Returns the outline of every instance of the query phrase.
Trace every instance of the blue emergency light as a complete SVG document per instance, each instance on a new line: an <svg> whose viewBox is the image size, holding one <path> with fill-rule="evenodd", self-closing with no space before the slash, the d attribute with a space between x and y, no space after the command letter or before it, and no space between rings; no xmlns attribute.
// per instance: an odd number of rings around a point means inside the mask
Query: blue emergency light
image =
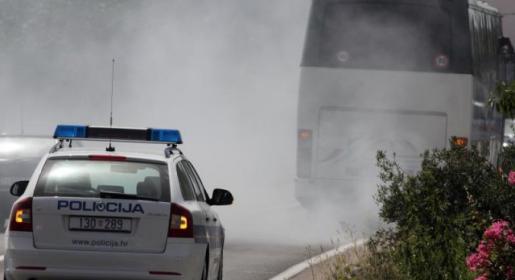
<svg viewBox="0 0 515 280"><path fill-rule="evenodd" d="M178 130L157 129L150 129L150 141L163 142L182 144L182 141L180 133Z"/></svg>
<svg viewBox="0 0 515 280"><path fill-rule="evenodd" d="M87 126L62 125L58 125L56 129L54 134L54 138L86 138L87 134L86 135L87 130Z"/></svg>
<svg viewBox="0 0 515 280"><path fill-rule="evenodd" d="M54 135L54 138L64 140L66 139L71 140L75 139L84 140L108 140L128 142L148 142L174 144L183 144L180 132L181 131L168 129L156 129L152 128L144 129L127 128L105 127L86 126L74 125L57 125Z"/></svg>

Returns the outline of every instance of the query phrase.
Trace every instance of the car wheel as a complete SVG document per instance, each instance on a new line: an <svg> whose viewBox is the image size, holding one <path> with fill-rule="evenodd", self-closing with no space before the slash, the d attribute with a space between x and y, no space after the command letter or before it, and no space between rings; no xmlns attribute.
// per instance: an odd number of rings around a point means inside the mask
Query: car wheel
<svg viewBox="0 0 515 280"><path fill-rule="evenodd" d="M223 280L223 252L222 250L221 257L219 264L219 267L217 280Z"/></svg>
<svg viewBox="0 0 515 280"><path fill-rule="evenodd" d="M201 280L207 280L208 278L208 264L207 259L204 265L202 273L202 277Z"/></svg>

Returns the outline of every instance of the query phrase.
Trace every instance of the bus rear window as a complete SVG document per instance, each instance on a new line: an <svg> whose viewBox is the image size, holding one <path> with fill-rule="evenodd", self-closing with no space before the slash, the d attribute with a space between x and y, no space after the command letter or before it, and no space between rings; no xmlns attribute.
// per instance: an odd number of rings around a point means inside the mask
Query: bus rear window
<svg viewBox="0 0 515 280"><path fill-rule="evenodd" d="M55 196L78 197L100 197L101 192L118 193L136 196L155 200L170 202L169 178L166 164L146 162L122 161L94 161L82 159L50 159L45 165L35 190L35 196Z"/></svg>
<svg viewBox="0 0 515 280"><path fill-rule="evenodd" d="M365 3L356 4L352 3L334 3L326 6L318 35L310 38L318 38L319 42L306 42L309 44L318 43L318 62L319 66L402 70L446 70L449 64L451 37L450 21L449 14L435 7L403 4Z"/></svg>

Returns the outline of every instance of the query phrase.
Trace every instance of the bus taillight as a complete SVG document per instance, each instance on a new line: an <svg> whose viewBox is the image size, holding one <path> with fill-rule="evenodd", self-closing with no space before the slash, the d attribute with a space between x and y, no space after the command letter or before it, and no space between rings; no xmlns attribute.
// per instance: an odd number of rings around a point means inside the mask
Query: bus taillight
<svg viewBox="0 0 515 280"><path fill-rule="evenodd" d="M302 141L311 140L312 136L312 131L307 129L300 129L298 132L298 139Z"/></svg>
<svg viewBox="0 0 515 280"><path fill-rule="evenodd" d="M462 147L466 147L468 144L468 138L464 137L452 137L452 142L454 146L464 148Z"/></svg>
<svg viewBox="0 0 515 280"><path fill-rule="evenodd" d="M313 142L313 134L312 130L308 129L299 129L298 132L297 160L297 176L300 178L309 178L311 175L312 156Z"/></svg>

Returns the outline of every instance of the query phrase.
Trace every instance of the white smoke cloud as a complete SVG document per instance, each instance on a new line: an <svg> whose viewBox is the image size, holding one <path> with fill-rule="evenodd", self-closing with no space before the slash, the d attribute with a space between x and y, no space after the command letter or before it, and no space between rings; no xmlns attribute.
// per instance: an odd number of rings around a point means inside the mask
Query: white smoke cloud
<svg viewBox="0 0 515 280"><path fill-rule="evenodd" d="M12 23L1 35L11 40L7 48L0 52L3 59L0 94L2 113L2 130L11 134L19 132L20 115L23 111L24 131L29 134L50 134L56 123L107 124L109 113L111 58L116 58L114 109L114 125L168 127L181 129L185 140L184 150L200 172L208 190L218 186L232 190L236 199L234 206L219 209L229 238L304 243L313 240L326 240L335 232L327 226L313 226L316 216L299 207L293 196L293 179L295 175L296 121L300 63L308 17L310 1L286 0L267 2L246 0L192 1L40 1L34 6L31 1L2 0L0 20ZM328 218L327 225L335 224Z"/></svg>

